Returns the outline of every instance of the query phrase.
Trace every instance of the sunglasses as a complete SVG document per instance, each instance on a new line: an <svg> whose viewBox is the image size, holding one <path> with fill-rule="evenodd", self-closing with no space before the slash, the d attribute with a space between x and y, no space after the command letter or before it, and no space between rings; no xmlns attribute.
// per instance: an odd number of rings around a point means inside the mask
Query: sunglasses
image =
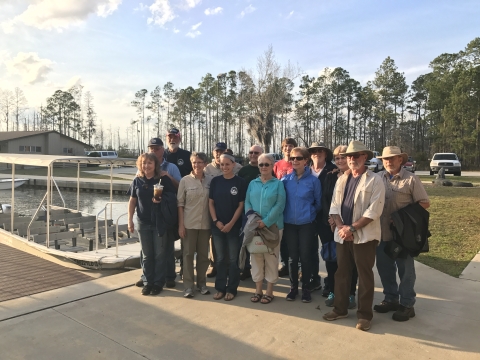
<svg viewBox="0 0 480 360"><path fill-rule="evenodd" d="M289 157L289 160L292 161L301 161L305 159L303 156L295 156L297 157L293 156L295 157Z"/></svg>
<svg viewBox="0 0 480 360"><path fill-rule="evenodd" d="M257 155L261 153L257 151L250 151L249 153L250 155L253 154Z"/></svg>
<svg viewBox="0 0 480 360"><path fill-rule="evenodd" d="M321 149L313 149L309 151L313 154L317 153L321 153L325 151Z"/></svg>
<svg viewBox="0 0 480 360"><path fill-rule="evenodd" d="M336 161L345 160L346 158L346 156L338 156L340 157L335 157L334 160Z"/></svg>
<svg viewBox="0 0 480 360"><path fill-rule="evenodd" d="M353 155L348 155L346 156L352 158L357 159L361 156L365 155L366 154L351 154Z"/></svg>
<svg viewBox="0 0 480 360"><path fill-rule="evenodd" d="M268 167L272 165L268 163L267 163L261 163L257 165L260 167Z"/></svg>

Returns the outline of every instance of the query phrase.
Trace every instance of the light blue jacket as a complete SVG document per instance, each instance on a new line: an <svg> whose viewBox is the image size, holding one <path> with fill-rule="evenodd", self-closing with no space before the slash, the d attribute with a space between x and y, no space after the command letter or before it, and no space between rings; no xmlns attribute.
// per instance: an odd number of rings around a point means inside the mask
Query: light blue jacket
<svg viewBox="0 0 480 360"><path fill-rule="evenodd" d="M251 181L248 187L245 202L245 214L250 210L257 212L262 218L262 220L267 227L269 227L273 224L277 225L279 230L284 228L283 219L283 214L285 206L286 196L285 190L283 184L277 179L274 177L263 184L260 177Z"/></svg>
<svg viewBox="0 0 480 360"><path fill-rule="evenodd" d="M318 178L312 174L310 168L306 167L305 172L299 180L295 170L291 173L284 176L281 180L285 187L287 197L286 198L286 204L284 214L284 222L290 224L301 225L313 222L321 208L321 184Z"/></svg>

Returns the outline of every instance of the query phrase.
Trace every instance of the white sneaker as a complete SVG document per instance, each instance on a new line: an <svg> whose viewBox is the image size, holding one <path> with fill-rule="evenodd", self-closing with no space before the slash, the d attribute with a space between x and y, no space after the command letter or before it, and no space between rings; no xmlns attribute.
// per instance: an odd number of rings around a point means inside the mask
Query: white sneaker
<svg viewBox="0 0 480 360"><path fill-rule="evenodd" d="M210 294L210 293L209 289L205 286L200 287L202 288L198 287L197 286L197 291L201 293L202 295L206 295Z"/></svg>
<svg viewBox="0 0 480 360"><path fill-rule="evenodd" d="M190 288L188 288L184 290L184 297L187 298L193 298L194 296L193 290Z"/></svg>

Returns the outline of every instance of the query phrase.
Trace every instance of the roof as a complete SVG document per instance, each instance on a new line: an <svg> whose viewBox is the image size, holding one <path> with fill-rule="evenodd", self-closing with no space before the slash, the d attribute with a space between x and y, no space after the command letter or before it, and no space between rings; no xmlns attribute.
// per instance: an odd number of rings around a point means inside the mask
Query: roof
<svg viewBox="0 0 480 360"><path fill-rule="evenodd" d="M16 139L24 138L32 136L40 135L44 135L50 133L56 133L69 139L76 142L80 143L86 147L91 148L93 148L93 146L87 144L79 140L73 138L67 135L59 133L59 132L54 130L51 130L47 131L0 131L0 142L4 141L8 141Z"/></svg>
<svg viewBox="0 0 480 360"><path fill-rule="evenodd" d="M5 163L23 165L42 166L46 167L55 162L62 163L102 164L135 166L137 159L127 158L118 158L112 159L95 157L81 156L65 156L49 155L27 154L0 153L0 163Z"/></svg>

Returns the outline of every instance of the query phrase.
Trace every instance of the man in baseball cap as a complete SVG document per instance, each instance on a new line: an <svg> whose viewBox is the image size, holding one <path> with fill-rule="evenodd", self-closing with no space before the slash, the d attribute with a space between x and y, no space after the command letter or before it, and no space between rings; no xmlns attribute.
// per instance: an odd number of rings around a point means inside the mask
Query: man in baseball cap
<svg viewBox="0 0 480 360"><path fill-rule="evenodd" d="M179 146L182 140L180 131L176 128L172 128L167 131L167 138L166 140L168 149L166 149L165 154L166 160L170 163L175 164L178 168L182 177L190 174L193 169L190 160L191 152L180 148Z"/></svg>

